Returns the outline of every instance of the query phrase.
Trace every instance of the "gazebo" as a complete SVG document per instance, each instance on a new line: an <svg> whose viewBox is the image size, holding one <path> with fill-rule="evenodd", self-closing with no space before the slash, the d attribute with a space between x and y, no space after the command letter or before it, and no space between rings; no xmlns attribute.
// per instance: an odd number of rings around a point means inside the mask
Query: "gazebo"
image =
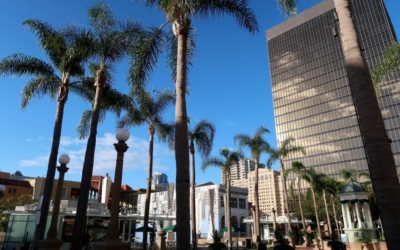
<svg viewBox="0 0 400 250"><path fill-rule="evenodd" d="M358 239L364 236L372 240L373 241L377 241L374 227L368 200L368 194L361 184L351 179L344 185L340 189L338 195L340 199L343 216L344 226L344 230L348 238L349 242L357 242Z"/></svg>

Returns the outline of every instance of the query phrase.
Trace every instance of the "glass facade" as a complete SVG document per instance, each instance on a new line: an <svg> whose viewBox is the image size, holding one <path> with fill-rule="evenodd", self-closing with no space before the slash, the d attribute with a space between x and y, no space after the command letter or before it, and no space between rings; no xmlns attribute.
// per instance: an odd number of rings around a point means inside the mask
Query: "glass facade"
<svg viewBox="0 0 400 250"><path fill-rule="evenodd" d="M291 136L295 138L297 143L306 148L306 156L299 154L290 155L284 162L285 166L289 167L291 162L297 160L303 162L305 166L313 166L317 171L336 177L341 168L351 168L366 172L368 168L355 109L353 104L340 41L340 34L333 3L328 9L321 11L322 5L306 10L310 13L318 8L320 14L308 19L304 16L294 25L281 24L273 28L275 33L272 37L267 35L276 129L278 142ZM370 69L375 67L381 60L386 49L396 38L382 0L352 0L352 6L353 16L365 58ZM399 110L400 104L400 75L398 71L382 85L379 101L388 134L392 141L392 147L398 169L400 164L400 136L399 132L400 124ZM285 30L276 34L280 27Z"/></svg>

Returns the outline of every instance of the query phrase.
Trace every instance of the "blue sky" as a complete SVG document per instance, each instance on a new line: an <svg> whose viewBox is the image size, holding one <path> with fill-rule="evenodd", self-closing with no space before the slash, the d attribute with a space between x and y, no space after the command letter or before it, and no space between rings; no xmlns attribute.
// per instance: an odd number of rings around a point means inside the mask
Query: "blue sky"
<svg viewBox="0 0 400 250"><path fill-rule="evenodd" d="M233 136L238 133L252 134L258 126L263 125L270 129L271 134L266 137L272 145L276 145L275 130L265 31L285 20L284 16L278 11L274 0L252 0L250 6L255 10L259 25L259 32L253 35L238 27L230 16L197 20L193 22L197 35L197 49L194 61L194 66L190 71L190 90L187 100L188 114L191 118L192 124L201 119L207 119L213 122L217 129L212 155L217 155L220 148L227 147L234 149ZM0 139L0 171L13 172L19 169L25 176L45 176L53 132L56 102L46 97L35 100L22 112L20 94L22 88L30 78L0 77ZM15 53L23 53L47 60L38 45L37 39L28 29L20 24L27 19L40 19L58 28L71 23L87 26L87 11L95 1L73 0L65 2L46 0L2 0L0 4L0 59ZM86 140L79 140L75 131L83 110L90 109L90 104L70 94L65 110L61 144L59 154L68 153L71 158L66 179L79 181L86 145ZM123 182L134 188L145 187L147 171L147 158L148 136L146 127L130 128L131 138L127 143L130 147L125 155ZM114 114L108 114L105 122L99 126L94 171L94 175L104 175L108 172L113 178L116 153L113 148L116 118ZM106 1L119 20L139 20L145 25L161 25L165 20L165 16L156 9L147 9L140 1L120 0ZM154 155L154 171L166 173L172 183L175 178L174 152L169 151L166 145L156 140ZM169 72L166 68L165 60L161 59L157 69L151 78L147 88L173 88ZM197 185L209 181L220 183L221 176L219 170L211 168L204 173L200 170L201 160L197 155ZM126 60L118 65L115 86L120 91L127 92L126 76L127 66ZM385 0L386 5L397 33L400 31L400 19L395 11L399 8L398 0ZM299 12L320 2L320 0L299 0ZM172 106L165 114L165 120L174 121L174 110ZM260 161L265 163L268 156L264 155Z"/></svg>

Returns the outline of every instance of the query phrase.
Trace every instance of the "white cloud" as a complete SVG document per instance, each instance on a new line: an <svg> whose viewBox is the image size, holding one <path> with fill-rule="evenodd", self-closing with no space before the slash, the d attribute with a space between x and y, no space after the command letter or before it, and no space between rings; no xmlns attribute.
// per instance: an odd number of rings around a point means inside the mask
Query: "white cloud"
<svg viewBox="0 0 400 250"><path fill-rule="evenodd" d="M34 141L30 138L27 138L26 141L30 142Z"/></svg>
<svg viewBox="0 0 400 250"><path fill-rule="evenodd" d="M117 153L113 144L117 142L114 134L107 133L102 137L98 137L96 141L96 147L94 163L93 174L105 175L105 173L114 173ZM146 170L148 166L148 141L132 135L131 137L127 142L129 148L124 156L124 171L142 170ZM67 166L70 168L69 173L81 174L86 150L87 140L80 140L77 138L63 137L60 142L59 155L66 154L70 156L70 162ZM154 145L153 162L153 171L162 171L171 170L170 167L174 161L174 157L173 152L169 151L166 145L155 143ZM25 167L31 166L42 167L47 167L47 164L49 155L44 154L37 156L34 160L28 159L20 161L20 166Z"/></svg>
<svg viewBox="0 0 400 250"><path fill-rule="evenodd" d="M230 126L234 126L236 123L234 121L227 119L222 121L224 122L223 123L226 125Z"/></svg>
<svg viewBox="0 0 400 250"><path fill-rule="evenodd" d="M20 164L21 167L38 167L47 166L48 164L49 156L43 155L38 155L40 156L36 156L34 159L30 160L21 160L19 164Z"/></svg>

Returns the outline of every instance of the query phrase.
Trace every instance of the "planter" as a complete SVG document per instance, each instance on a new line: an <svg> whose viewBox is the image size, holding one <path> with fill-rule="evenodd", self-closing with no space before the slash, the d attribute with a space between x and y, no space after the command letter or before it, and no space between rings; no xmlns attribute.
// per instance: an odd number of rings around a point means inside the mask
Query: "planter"
<svg viewBox="0 0 400 250"><path fill-rule="evenodd" d="M367 248L368 244L364 243L362 243L361 246L362 246L362 250L368 250L368 246Z"/></svg>
<svg viewBox="0 0 400 250"><path fill-rule="evenodd" d="M220 243L214 243L210 244L208 248L211 250L224 250L228 249L226 245L224 243L218 242Z"/></svg>

